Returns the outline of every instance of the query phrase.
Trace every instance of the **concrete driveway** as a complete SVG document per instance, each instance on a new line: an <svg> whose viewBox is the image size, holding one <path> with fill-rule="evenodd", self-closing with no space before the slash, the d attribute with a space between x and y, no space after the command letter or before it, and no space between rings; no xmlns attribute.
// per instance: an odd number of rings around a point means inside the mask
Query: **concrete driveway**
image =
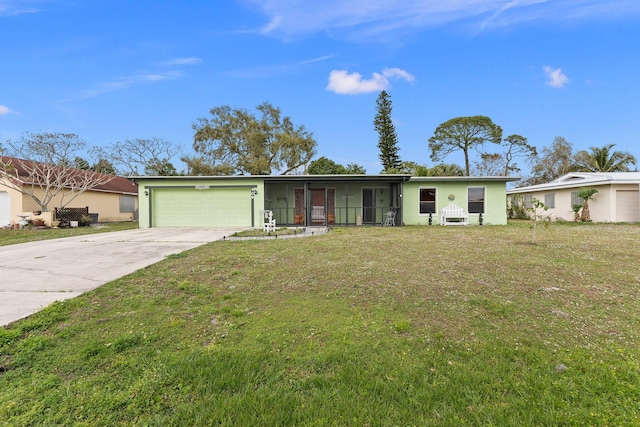
<svg viewBox="0 0 640 427"><path fill-rule="evenodd" d="M228 236L239 230L225 229L157 229L153 228L112 232L27 243L0 247L0 326L8 324L31 314L58 300L69 299L162 260L166 257Z"/></svg>

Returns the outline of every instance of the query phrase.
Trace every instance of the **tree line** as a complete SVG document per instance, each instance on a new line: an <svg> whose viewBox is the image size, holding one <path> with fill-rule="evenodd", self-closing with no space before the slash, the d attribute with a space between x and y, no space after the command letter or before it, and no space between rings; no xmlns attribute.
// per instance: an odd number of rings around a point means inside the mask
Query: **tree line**
<svg viewBox="0 0 640 427"><path fill-rule="evenodd" d="M13 159L24 159L23 167L30 165L27 175L41 177L31 181L46 182L63 168L85 171L85 174L69 173L66 180L49 183L59 191L66 186L80 189L101 184L94 172L109 175L136 176L215 175L328 174L366 174L365 167L352 162L345 166L325 157L312 160L317 153L317 141L304 126L294 124L291 118L282 114L279 108L265 101L256 107L256 112L228 106L213 107L209 117L198 118L193 124L193 155L180 155L180 148L174 143L157 137L127 139L106 147L91 147L77 135L71 133L27 132L16 140L9 140L0 145L0 172L13 178L18 171ZM399 155L398 138L392 119L391 94L383 90L377 98L373 126L378 135L377 146L383 174L398 173L420 176L506 176L522 172L519 160L530 166L531 176L525 177L518 185L531 185L548 182L572 171L607 172L636 170L636 159L631 153L614 150L615 143L573 153L573 145L561 137L556 137L550 146L539 151L524 137L515 133L503 138L503 129L486 116L455 117L440 124L427 142L430 160L436 163L433 167L411 161L403 161ZM453 153L461 153L465 161L463 166L443 161ZM171 161L179 154L187 169L179 171ZM37 200L44 208L47 201ZM85 182L78 183L81 176L86 177Z"/></svg>
<svg viewBox="0 0 640 427"><path fill-rule="evenodd" d="M377 101L377 113L374 120L374 127L379 135L378 147L383 168L382 173L408 173L419 176L471 176L508 176L523 171L516 161L521 159L531 167L531 176L526 177L519 182L519 186L540 184L554 180L569 172L622 172L636 170L637 159L631 153L614 150L615 144L607 144L601 147L591 147L574 153L572 144L561 137L556 137L550 147L544 147L539 155L536 146L531 145L525 137L514 133L504 138L502 128L486 116L457 117L440 124L428 141L431 161L440 162L453 153L462 153L464 160L464 167L453 164L440 163L430 167L410 161L402 161L398 155L397 138L391 118L391 103L389 94L382 90ZM493 146L495 148L500 147L501 152L486 150L486 145ZM471 153L477 151L479 159L471 161Z"/></svg>

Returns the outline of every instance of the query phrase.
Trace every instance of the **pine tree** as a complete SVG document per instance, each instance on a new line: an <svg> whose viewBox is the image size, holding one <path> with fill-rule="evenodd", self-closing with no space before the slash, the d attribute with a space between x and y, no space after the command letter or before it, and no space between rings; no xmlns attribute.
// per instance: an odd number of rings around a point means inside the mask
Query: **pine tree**
<svg viewBox="0 0 640 427"><path fill-rule="evenodd" d="M398 154L397 137L395 128L392 122L391 115L392 108L390 96L386 91L382 91L379 96L376 102L377 108L377 112L374 121L374 129L379 133L378 146L380 152L379 157L383 167L383 172L400 169L401 161Z"/></svg>

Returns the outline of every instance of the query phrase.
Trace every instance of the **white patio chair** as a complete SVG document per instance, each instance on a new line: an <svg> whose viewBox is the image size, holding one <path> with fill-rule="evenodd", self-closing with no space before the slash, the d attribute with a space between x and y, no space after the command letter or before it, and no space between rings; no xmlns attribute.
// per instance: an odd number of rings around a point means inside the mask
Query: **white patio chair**
<svg viewBox="0 0 640 427"><path fill-rule="evenodd" d="M395 218L396 214L395 210L391 210L387 212L385 221L383 225L386 226L395 226Z"/></svg>

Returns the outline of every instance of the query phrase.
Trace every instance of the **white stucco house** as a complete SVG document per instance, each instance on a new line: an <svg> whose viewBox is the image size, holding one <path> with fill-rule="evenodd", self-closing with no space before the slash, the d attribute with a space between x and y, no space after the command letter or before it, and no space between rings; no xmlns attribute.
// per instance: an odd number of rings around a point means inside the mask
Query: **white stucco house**
<svg viewBox="0 0 640 427"><path fill-rule="evenodd" d="M583 204L583 200L576 195L581 189L590 187L599 190L594 196L594 200L589 202L591 218L593 222L640 222L640 172L622 172L600 173L575 172L567 174L551 182L532 186L516 188L507 191L507 197L508 203L523 202L527 208L533 198L542 201L548 209L545 213L553 219L570 221L574 220L573 204Z"/></svg>

